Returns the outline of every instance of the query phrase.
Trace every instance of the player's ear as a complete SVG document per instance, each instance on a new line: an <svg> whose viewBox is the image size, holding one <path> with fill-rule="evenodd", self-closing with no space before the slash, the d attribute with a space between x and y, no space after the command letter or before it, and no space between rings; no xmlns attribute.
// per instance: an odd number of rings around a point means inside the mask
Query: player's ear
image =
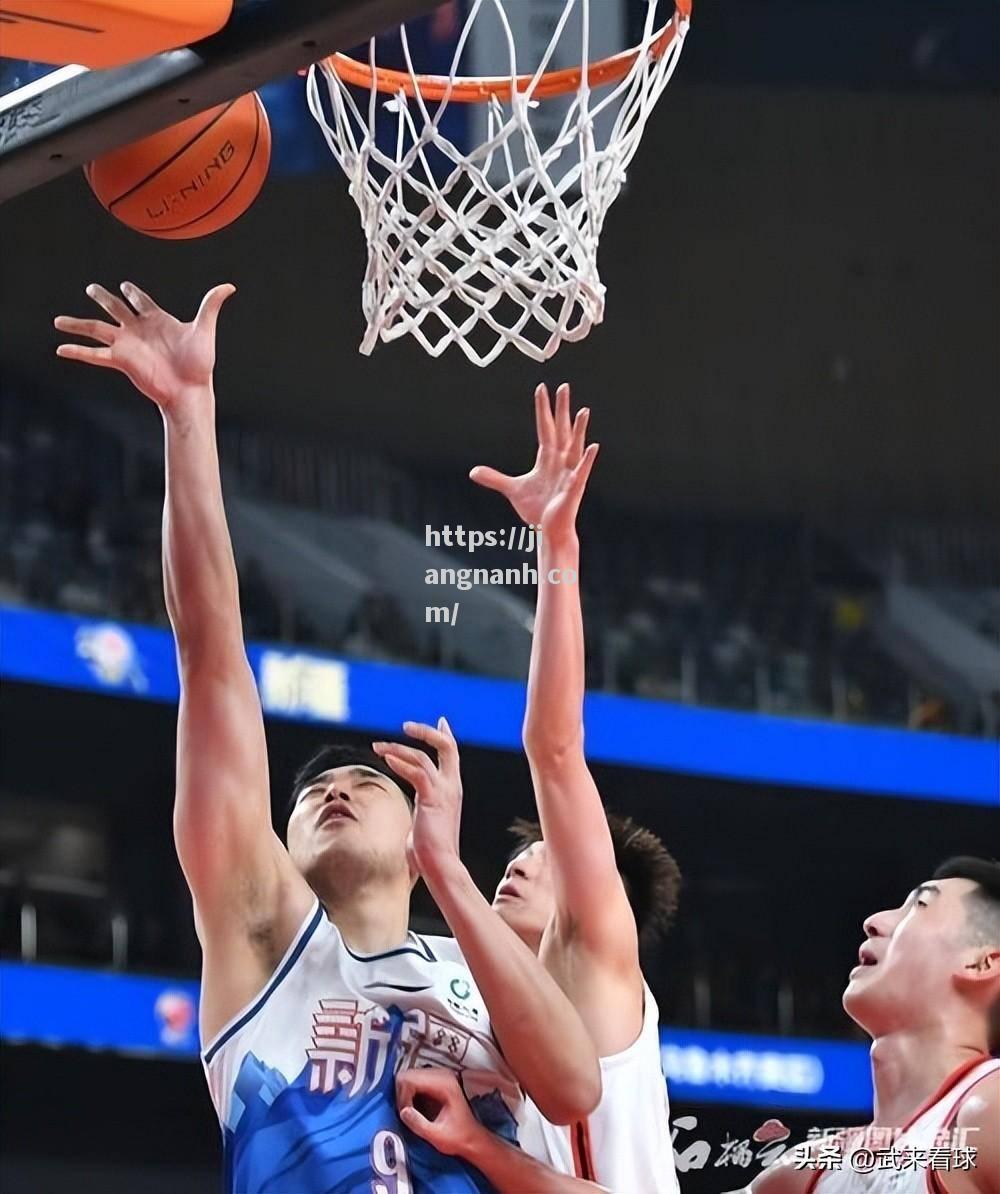
<svg viewBox="0 0 1000 1194"><path fill-rule="evenodd" d="M984 984L995 989L996 995L1000 996L1000 950L982 946L971 948L963 953L959 979L963 985L980 986Z"/></svg>

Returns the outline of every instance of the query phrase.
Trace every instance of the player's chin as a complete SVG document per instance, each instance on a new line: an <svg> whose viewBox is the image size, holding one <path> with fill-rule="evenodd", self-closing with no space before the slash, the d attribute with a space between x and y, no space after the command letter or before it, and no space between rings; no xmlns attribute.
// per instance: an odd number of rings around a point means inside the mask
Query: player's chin
<svg viewBox="0 0 1000 1194"><path fill-rule="evenodd" d="M517 902L509 898L495 897L492 904L492 908L500 918L511 927L517 929L521 919L518 914Z"/></svg>
<svg viewBox="0 0 1000 1194"><path fill-rule="evenodd" d="M494 900L493 909L502 920L523 940L531 939L536 935L534 920L529 909L525 908L521 899L501 898ZM542 932L539 927L538 933Z"/></svg>
<svg viewBox="0 0 1000 1194"><path fill-rule="evenodd" d="M359 845L357 835L342 828L327 834L322 834L315 844L315 853L318 858L330 862L336 860L343 861L364 852Z"/></svg>
<svg viewBox="0 0 1000 1194"><path fill-rule="evenodd" d="M873 989L879 985L879 976L875 973L877 967L857 966L849 975L847 984L842 995L842 1005L849 1014L854 1010L864 1005L871 998Z"/></svg>

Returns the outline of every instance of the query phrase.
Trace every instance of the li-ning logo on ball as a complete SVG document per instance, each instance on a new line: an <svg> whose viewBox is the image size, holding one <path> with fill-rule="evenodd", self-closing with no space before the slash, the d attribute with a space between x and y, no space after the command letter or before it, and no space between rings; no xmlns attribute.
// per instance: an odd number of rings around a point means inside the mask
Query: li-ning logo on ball
<svg viewBox="0 0 1000 1194"><path fill-rule="evenodd" d="M176 190L162 197L160 201L160 206L156 209L147 205L146 212L150 219L156 220L174 212L188 200L206 187L213 173L221 171L234 155L236 151L232 142L227 140L205 166L194 175L191 180Z"/></svg>

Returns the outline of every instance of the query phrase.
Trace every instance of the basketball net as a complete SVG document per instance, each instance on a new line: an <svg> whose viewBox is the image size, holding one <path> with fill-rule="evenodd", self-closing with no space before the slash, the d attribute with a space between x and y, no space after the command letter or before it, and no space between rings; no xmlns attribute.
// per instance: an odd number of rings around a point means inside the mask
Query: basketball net
<svg viewBox="0 0 1000 1194"><path fill-rule="evenodd" d="M653 107L676 69L689 24L690 0L675 0L678 10L659 28L656 13L670 10L659 0L648 0L642 40L636 48L597 63L589 62L590 5L604 0L568 0L535 73L518 74L517 49L503 5L524 0L473 0L447 76L419 75L414 69L404 26L399 29L406 70L378 68L372 38L367 65L339 53L311 67L306 84L309 107L347 178L367 238L368 260L361 301L368 327L359 351L368 355L376 344L411 335L435 358L454 343L476 365L487 366L510 344L538 362L550 359L563 341L580 341L604 318L605 288L596 265L599 239L607 211L619 193ZM485 4L494 7L506 36L510 75L488 78L459 77L456 72L471 31ZM482 144L462 151L439 128L448 104L472 102L488 105L487 138ZM547 71L570 15L580 5L582 53L579 68ZM551 96L566 94L572 97L557 135L542 146L532 126L532 113ZM376 143L376 121L380 103L393 122L396 149L390 153ZM611 132L595 140L595 120L607 112ZM359 106L359 85L368 88L368 105Z"/></svg>

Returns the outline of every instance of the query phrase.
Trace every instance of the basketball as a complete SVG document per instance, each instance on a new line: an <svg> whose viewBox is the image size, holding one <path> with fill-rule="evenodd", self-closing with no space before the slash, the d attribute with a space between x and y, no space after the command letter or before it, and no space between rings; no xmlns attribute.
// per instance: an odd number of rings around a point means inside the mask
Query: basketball
<svg viewBox="0 0 1000 1194"><path fill-rule="evenodd" d="M86 178L97 199L117 219L137 232L161 239L190 239L206 236L230 224L246 211L258 194L266 176L270 159L270 130L266 113L257 93L251 93L211 109L160 132L109 153L83 167Z"/></svg>

